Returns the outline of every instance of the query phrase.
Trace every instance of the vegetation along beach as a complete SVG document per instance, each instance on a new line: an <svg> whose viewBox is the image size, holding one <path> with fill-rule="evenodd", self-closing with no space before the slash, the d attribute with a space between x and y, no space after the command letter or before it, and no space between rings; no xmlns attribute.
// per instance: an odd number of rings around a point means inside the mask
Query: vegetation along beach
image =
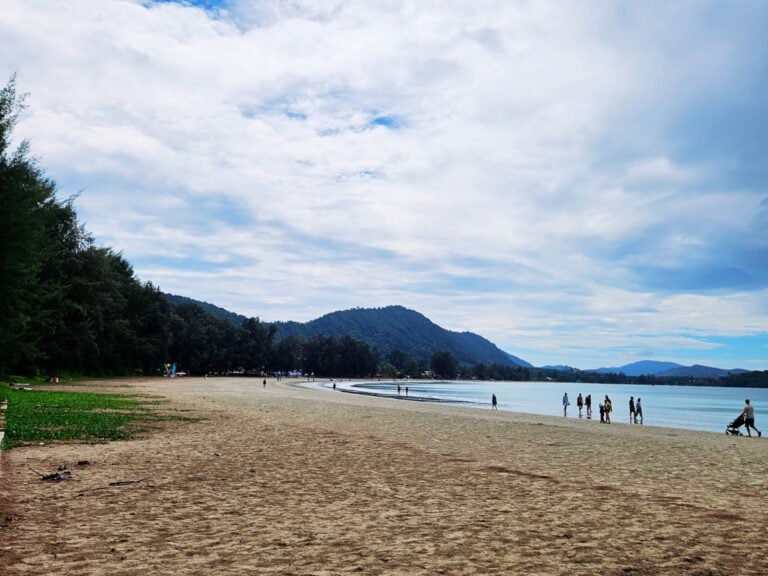
<svg viewBox="0 0 768 576"><path fill-rule="evenodd" d="M2 453L0 560L7 575L172 573L177 574L616 574L758 575L768 573L768 500L768 441L659 427L619 425L603 426L595 422L364 396L303 387L290 380L209 377L91 382L74 388L82 392L113 392L165 400L159 410L186 416L145 430L129 441L79 444L42 442ZM65 466L72 474L61 481L43 481L39 475L53 472Z"/></svg>

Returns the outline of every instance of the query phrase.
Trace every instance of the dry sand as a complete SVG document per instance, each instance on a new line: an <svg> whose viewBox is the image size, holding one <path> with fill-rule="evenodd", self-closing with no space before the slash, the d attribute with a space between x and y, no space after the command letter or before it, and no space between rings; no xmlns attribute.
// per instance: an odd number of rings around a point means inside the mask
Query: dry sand
<svg viewBox="0 0 768 576"><path fill-rule="evenodd" d="M768 441L717 434L478 410L299 388L270 380L266 389L254 379L178 379L135 381L119 390L165 396L178 414L203 420L177 423L137 440L97 445L50 445L19 448L2 454L0 464L0 572L4 575L266 574L295 575L370 574L428 575L453 574L768 575ZM30 468L47 474L66 464L73 477L59 483L43 482Z"/></svg>

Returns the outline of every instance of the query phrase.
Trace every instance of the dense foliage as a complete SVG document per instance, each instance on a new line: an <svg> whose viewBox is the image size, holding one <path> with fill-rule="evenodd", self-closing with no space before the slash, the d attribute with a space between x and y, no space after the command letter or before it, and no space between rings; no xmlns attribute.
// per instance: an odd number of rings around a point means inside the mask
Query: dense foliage
<svg viewBox="0 0 768 576"><path fill-rule="evenodd" d="M23 98L16 95L15 82L12 78L0 95L0 263L0 372L23 373L97 372L124 373L134 369L147 370L162 357L167 334L161 315L167 312L165 301L152 284L142 284L134 276L131 266L120 256L109 249L94 246L92 239L79 224L71 201L57 201L54 183L46 177L29 155L27 142L23 142L16 150L10 150L10 139L19 111L23 109Z"/></svg>
<svg viewBox="0 0 768 576"><path fill-rule="evenodd" d="M754 371L731 375L718 380L718 386L738 387L768 387L768 370L764 371Z"/></svg>
<svg viewBox="0 0 768 576"><path fill-rule="evenodd" d="M165 293L166 298L172 305L187 304L195 304L212 316L220 320L225 320L238 327L243 321L247 320L247 317L225 309L210 303L197 300L184 296Z"/></svg>
<svg viewBox="0 0 768 576"><path fill-rule="evenodd" d="M459 365L457 361L450 352L442 351L437 351L432 355L431 362L431 370L436 377L446 379L455 379L459 373Z"/></svg>
<svg viewBox="0 0 768 576"><path fill-rule="evenodd" d="M768 387L768 371L756 371L734 374L721 377L709 376L698 376L650 375L630 376L623 373L583 371L574 369L566 370L559 370L534 368L529 371L531 380L545 380L563 382L579 382L648 385L712 386L731 387Z"/></svg>

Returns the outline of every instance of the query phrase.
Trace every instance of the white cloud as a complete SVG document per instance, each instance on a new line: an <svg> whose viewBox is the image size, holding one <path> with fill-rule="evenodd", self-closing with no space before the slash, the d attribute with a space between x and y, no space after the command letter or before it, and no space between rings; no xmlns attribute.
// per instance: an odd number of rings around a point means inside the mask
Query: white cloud
<svg viewBox="0 0 768 576"><path fill-rule="evenodd" d="M734 180L744 161L736 154L719 161L691 152L698 144L681 118L714 93L720 102L736 101L745 81L754 29L738 36L750 17L736 9L720 25L695 6L545 2L353 3L236 1L219 13L179 4L113 0L3 0L0 22L0 75L17 71L19 87L32 94L20 130L65 195L84 190L75 205L99 241L123 251L140 276L170 290L265 318L307 320L335 309L399 303L421 311L449 328L479 332L514 352L522 347L540 362L594 364L590 360L650 334L688 341L686 333L753 334L746 319L766 317L744 293L651 293L641 272L656 266L675 267L695 253L712 253L712 237L738 238L755 209L757 185ZM585 331L595 342L584 352Z"/></svg>

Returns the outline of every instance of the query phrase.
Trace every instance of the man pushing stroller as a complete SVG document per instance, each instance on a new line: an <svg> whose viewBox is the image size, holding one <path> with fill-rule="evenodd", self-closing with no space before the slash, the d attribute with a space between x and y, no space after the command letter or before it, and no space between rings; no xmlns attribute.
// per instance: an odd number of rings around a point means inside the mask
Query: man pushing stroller
<svg viewBox="0 0 768 576"><path fill-rule="evenodd" d="M754 426L754 408L751 404L749 399L746 399L744 408L740 414L730 423L728 425L726 429L726 434L737 436L741 436L742 434L740 430L741 426L745 425L748 436L751 436L750 428L756 430L759 438L761 435L761 431Z"/></svg>
<svg viewBox="0 0 768 576"><path fill-rule="evenodd" d="M750 427L756 431L757 431L758 437L761 437L761 431L755 427L754 411L754 407L750 404L750 400L746 398L745 402L745 406L742 412L747 433L751 437Z"/></svg>

